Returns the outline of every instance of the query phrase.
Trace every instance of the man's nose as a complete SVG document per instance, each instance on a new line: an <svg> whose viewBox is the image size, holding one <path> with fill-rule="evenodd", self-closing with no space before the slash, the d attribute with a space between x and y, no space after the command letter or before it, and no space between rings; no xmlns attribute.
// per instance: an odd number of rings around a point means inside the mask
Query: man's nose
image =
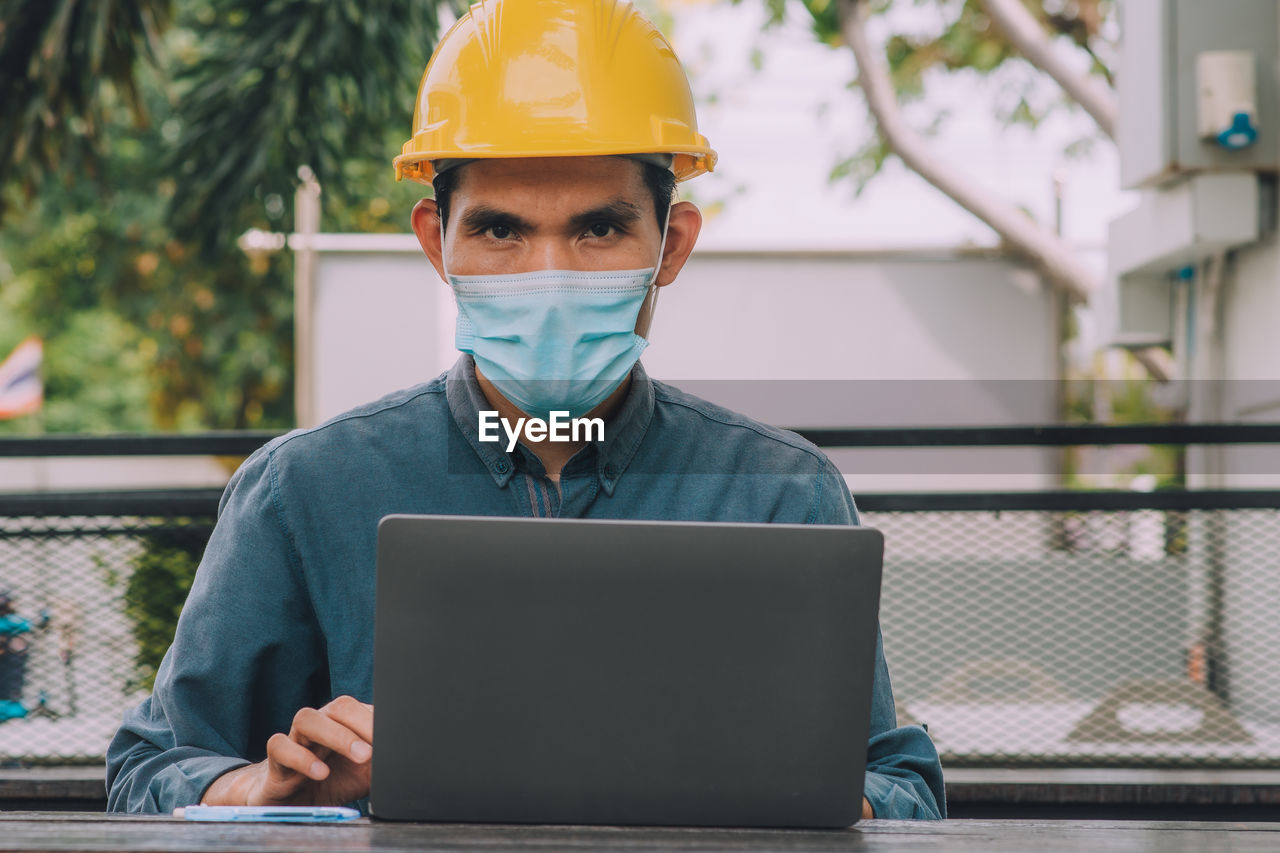
<svg viewBox="0 0 1280 853"><path fill-rule="evenodd" d="M561 270L574 268L572 247L566 240L558 239L547 239L540 242L535 253L537 264L536 269Z"/></svg>

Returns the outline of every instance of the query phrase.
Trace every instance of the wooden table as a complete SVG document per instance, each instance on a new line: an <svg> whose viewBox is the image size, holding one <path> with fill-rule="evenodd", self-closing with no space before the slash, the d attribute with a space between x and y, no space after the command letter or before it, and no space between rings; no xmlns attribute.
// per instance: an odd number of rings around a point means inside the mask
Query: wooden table
<svg viewBox="0 0 1280 853"><path fill-rule="evenodd" d="M980 769L947 767L945 778L949 811L956 817L990 819L1103 819L1132 820L1267 821L1280 818L1280 770L1105 769L1101 768ZM104 811L107 803L102 765L19 768L0 768L0 811Z"/></svg>
<svg viewBox="0 0 1280 853"><path fill-rule="evenodd" d="M105 815L96 813L0 812L0 850L59 851L238 851L304 851L310 853L337 851L569 850L688 851L768 850L783 851L896 851L937 850L990 853L1005 851L1147 851L1199 853L1206 850L1269 851L1280 849L1280 823L1206 823L1054 821L955 821L933 822L869 821L844 831L812 831L419 824L378 823L364 819L341 825L221 824L197 823L162 817Z"/></svg>

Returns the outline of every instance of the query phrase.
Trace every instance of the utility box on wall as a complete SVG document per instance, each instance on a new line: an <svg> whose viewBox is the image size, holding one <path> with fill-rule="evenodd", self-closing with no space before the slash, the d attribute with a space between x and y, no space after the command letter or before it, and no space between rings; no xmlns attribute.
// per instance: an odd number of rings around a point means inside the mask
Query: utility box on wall
<svg viewBox="0 0 1280 853"><path fill-rule="evenodd" d="M1276 171L1280 166L1280 89L1277 83L1276 48L1280 39L1280 0L1124 0L1120 4L1123 49L1119 69L1119 110L1117 136L1121 157L1121 181L1123 188L1153 187L1190 174L1208 171Z"/></svg>

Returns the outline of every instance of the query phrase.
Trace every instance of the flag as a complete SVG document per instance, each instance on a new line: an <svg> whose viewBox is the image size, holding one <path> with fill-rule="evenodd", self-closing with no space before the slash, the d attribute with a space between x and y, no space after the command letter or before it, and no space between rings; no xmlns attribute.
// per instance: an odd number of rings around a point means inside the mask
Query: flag
<svg viewBox="0 0 1280 853"><path fill-rule="evenodd" d="M43 352L43 346L40 338L33 336L23 341L0 365L0 420L14 418L37 411L43 404L43 387L40 375Z"/></svg>

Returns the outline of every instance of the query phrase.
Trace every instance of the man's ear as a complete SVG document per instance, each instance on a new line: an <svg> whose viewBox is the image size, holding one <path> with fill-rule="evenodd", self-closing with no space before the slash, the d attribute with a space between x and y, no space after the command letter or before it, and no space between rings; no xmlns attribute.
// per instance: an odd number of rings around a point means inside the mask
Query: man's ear
<svg viewBox="0 0 1280 853"><path fill-rule="evenodd" d="M702 217L698 208L692 202L682 201L671 206L667 226L666 241L660 268L655 283L659 288L674 281L686 262L696 242L702 223Z"/></svg>
<svg viewBox="0 0 1280 853"><path fill-rule="evenodd" d="M437 205L434 199L421 199L414 207L411 213L411 225L424 252L442 280L445 280L445 269L443 261L443 251L442 236Z"/></svg>

